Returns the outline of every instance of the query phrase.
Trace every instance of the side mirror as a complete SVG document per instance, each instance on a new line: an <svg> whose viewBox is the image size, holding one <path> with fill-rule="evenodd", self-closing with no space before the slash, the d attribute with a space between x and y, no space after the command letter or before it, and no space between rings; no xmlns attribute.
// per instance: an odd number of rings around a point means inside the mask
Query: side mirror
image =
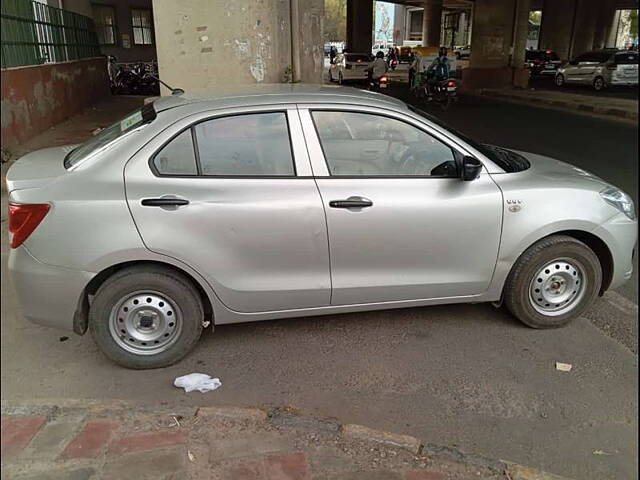
<svg viewBox="0 0 640 480"><path fill-rule="evenodd" d="M461 179L464 181L470 181L475 180L479 176L482 169L483 165L479 160L473 157L469 156L465 156L462 160Z"/></svg>

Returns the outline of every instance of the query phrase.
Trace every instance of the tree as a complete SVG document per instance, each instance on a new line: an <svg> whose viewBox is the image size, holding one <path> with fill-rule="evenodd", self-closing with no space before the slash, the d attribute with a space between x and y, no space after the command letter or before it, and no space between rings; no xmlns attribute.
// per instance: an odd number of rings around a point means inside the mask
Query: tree
<svg viewBox="0 0 640 480"><path fill-rule="evenodd" d="M324 42L337 41L346 41L346 4L347 0L325 0L324 36Z"/></svg>

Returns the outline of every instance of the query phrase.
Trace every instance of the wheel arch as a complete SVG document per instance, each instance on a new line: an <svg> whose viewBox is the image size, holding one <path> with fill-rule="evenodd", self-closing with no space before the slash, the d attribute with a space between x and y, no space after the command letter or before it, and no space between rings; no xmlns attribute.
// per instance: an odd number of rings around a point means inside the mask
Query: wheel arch
<svg viewBox="0 0 640 480"><path fill-rule="evenodd" d="M96 274L85 287L82 292L78 301L78 306L74 315L73 324L73 329L75 333L82 335L87 332L90 303L89 298L94 295L103 283L111 276L115 273L125 268L136 266L152 266L159 267L176 272L185 277L197 290L202 301L205 320L209 320L213 323L214 315L213 304L203 285L188 271L170 263L154 260L133 260L115 264L105 268Z"/></svg>
<svg viewBox="0 0 640 480"><path fill-rule="evenodd" d="M509 272L513 269L522 255L532 246L540 241L552 236L563 235L573 238L583 243L591 249L599 260L602 272L602 282L599 293L600 297L606 292L610 285L613 277L613 257L609 248L605 242L599 237L585 230L573 229L566 230L560 230L549 233L537 239L525 247L510 267Z"/></svg>

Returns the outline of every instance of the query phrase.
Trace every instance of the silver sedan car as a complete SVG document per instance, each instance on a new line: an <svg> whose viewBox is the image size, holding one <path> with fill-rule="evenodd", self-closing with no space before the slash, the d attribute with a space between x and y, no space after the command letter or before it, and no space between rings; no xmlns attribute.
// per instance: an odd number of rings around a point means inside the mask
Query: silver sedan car
<svg viewBox="0 0 640 480"><path fill-rule="evenodd" d="M634 205L627 194L590 173L550 158L478 143L419 110L386 96L335 86L283 85L197 97L186 94L164 97L139 109L80 145L51 148L30 153L16 162L8 172L10 251L9 268L26 319L83 334L88 330L106 356L123 366L142 369L166 366L179 360L192 349L204 329L213 330L217 325L270 319L465 302L502 302L515 317L533 328L560 327L584 312L598 295L630 278L637 226Z"/></svg>

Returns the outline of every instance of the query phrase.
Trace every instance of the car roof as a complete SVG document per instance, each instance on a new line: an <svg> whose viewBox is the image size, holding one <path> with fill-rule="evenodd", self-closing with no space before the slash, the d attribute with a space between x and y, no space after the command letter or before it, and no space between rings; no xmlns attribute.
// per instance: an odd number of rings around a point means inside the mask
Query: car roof
<svg viewBox="0 0 640 480"><path fill-rule="evenodd" d="M203 92L186 92L182 94L161 97L153 102L154 110L158 112L177 107L202 105L202 109L209 109L290 103L340 103L367 106L379 106L406 109L406 104L400 100L378 93L371 92L349 87L314 84L256 84L230 87L226 86L213 87Z"/></svg>

